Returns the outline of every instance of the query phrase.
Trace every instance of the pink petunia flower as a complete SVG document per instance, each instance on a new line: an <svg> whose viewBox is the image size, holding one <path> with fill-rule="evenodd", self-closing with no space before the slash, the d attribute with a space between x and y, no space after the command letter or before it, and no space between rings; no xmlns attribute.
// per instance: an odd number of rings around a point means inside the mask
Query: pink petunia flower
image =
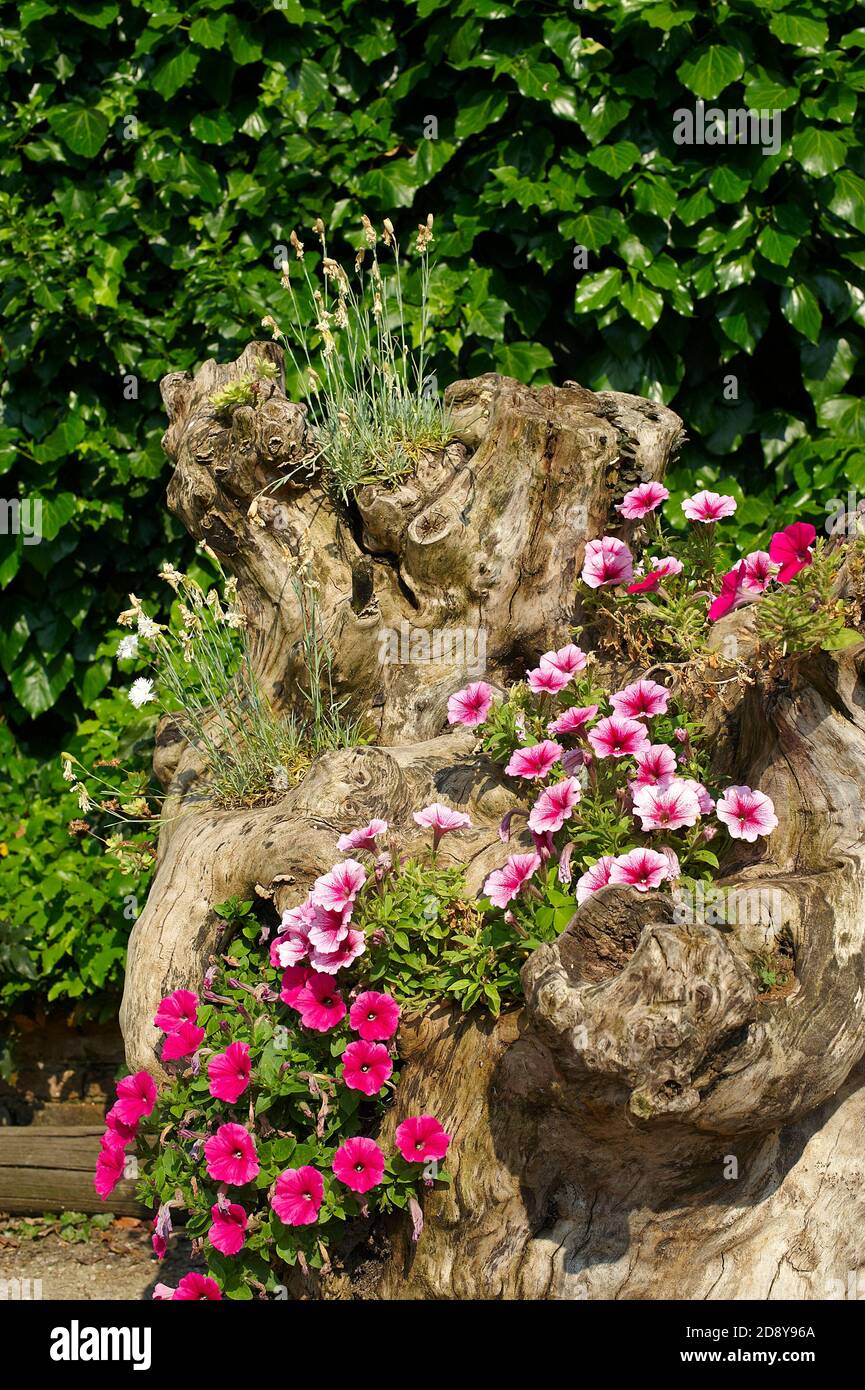
<svg viewBox="0 0 865 1390"><path fill-rule="evenodd" d="M134 1126L144 1117L149 1116L155 1105L157 1097L157 1088L153 1079L146 1071L142 1070L133 1075L125 1077L116 1084L116 1100L113 1110L119 1120L128 1125Z"/></svg>
<svg viewBox="0 0 865 1390"><path fill-rule="evenodd" d="M478 726L486 721L492 704L493 696L492 688L485 681L472 683L449 697L447 708L449 724L460 724L470 728Z"/></svg>
<svg viewBox="0 0 865 1390"><path fill-rule="evenodd" d="M781 566L777 576L778 583L786 584L804 568L812 563L812 546L816 537L816 530L810 523L796 522L773 535L770 544L769 553L771 560Z"/></svg>
<svg viewBox="0 0 865 1390"><path fill-rule="evenodd" d="M176 1291L173 1287L161 1282L157 1282L154 1286L152 1299L156 1301L172 1301Z"/></svg>
<svg viewBox="0 0 865 1390"><path fill-rule="evenodd" d="M445 1158L450 1142L450 1137L436 1118L430 1114L406 1118L397 1128L395 1134L395 1143L403 1158L409 1162L425 1162L430 1159L439 1160Z"/></svg>
<svg viewBox="0 0 865 1390"><path fill-rule="evenodd" d="M617 714L632 719L638 719L665 713L669 698L669 691L661 685L650 679L642 679L611 695L610 702Z"/></svg>
<svg viewBox="0 0 865 1390"><path fill-rule="evenodd" d="M214 1054L207 1063L210 1096L232 1104L236 1102L249 1085L251 1076L251 1062L249 1046L243 1042L232 1042L223 1053Z"/></svg>
<svg viewBox="0 0 865 1390"><path fill-rule="evenodd" d="M558 735L578 733L584 726L588 722L597 715L599 706L595 705L584 707L572 707L566 710L547 726L549 733Z"/></svg>
<svg viewBox="0 0 865 1390"><path fill-rule="evenodd" d="M180 1281L173 1295L172 1301L217 1301L222 1299L222 1294L217 1282L208 1276L193 1271L185 1275Z"/></svg>
<svg viewBox="0 0 865 1390"><path fill-rule="evenodd" d="M348 934L351 915L351 905L339 911L330 911L316 906L313 922L309 930L309 945L315 951L326 954L337 951Z"/></svg>
<svg viewBox="0 0 865 1390"><path fill-rule="evenodd" d="M572 678L571 674L552 666L539 666L527 673L527 684L534 694L556 695L569 684Z"/></svg>
<svg viewBox="0 0 865 1390"><path fill-rule="evenodd" d="M345 1085L351 1089L360 1091L368 1096L377 1095L393 1072L393 1064L387 1049L380 1043L360 1039L349 1044L342 1055L343 1071L342 1078Z"/></svg>
<svg viewBox="0 0 865 1390"><path fill-rule="evenodd" d="M682 785L688 788L693 792L697 799L701 815L706 815L711 813L714 809L715 803L712 797L704 785L695 779L691 778L681 778Z"/></svg>
<svg viewBox="0 0 865 1390"><path fill-rule="evenodd" d="M247 1227L247 1216L243 1207L236 1203L228 1203L223 1209L217 1203L211 1207L212 1223L208 1231L208 1238L213 1247L223 1255L232 1256L238 1253L243 1246Z"/></svg>
<svg viewBox="0 0 865 1390"><path fill-rule="evenodd" d="M644 576L626 587L628 593L638 593L656 590L664 579L680 574L683 570L683 563L674 557L664 557L664 558L650 562L650 567Z"/></svg>
<svg viewBox="0 0 865 1390"><path fill-rule="evenodd" d="M388 822L382 819L374 818L367 825L340 836L337 842L337 846L340 852L349 852L353 850L365 850L375 853L377 852L376 837L388 831Z"/></svg>
<svg viewBox="0 0 865 1390"><path fill-rule="evenodd" d="M770 835L779 823L775 814L772 800L764 794L745 786L731 786L726 789L716 805L716 815L727 827L731 837L753 842L760 836Z"/></svg>
<svg viewBox="0 0 865 1390"><path fill-rule="evenodd" d="M358 893L366 881L366 869L357 861L350 858L332 867L330 872L316 879L310 898L311 903L328 911L340 913L353 906Z"/></svg>
<svg viewBox="0 0 865 1390"><path fill-rule="evenodd" d="M179 988L161 1000L154 1019L154 1026L165 1033L171 1033L184 1022L195 1024L197 1020L198 996L193 992Z"/></svg>
<svg viewBox="0 0 865 1390"><path fill-rule="evenodd" d="M633 797L635 815L641 819L643 832L657 830L674 830L695 824L701 812L696 794L679 779L673 779L665 785L644 786L637 789Z"/></svg>
<svg viewBox="0 0 865 1390"><path fill-rule="evenodd" d="M136 1138L138 1122L132 1125L127 1124L119 1117L116 1105L111 1107L105 1117L106 1128L113 1132L125 1148Z"/></svg>
<svg viewBox="0 0 865 1390"><path fill-rule="evenodd" d="M632 790L636 787L663 784L675 776L678 767L675 751L667 744L646 744L635 755L638 768L637 778L630 785Z"/></svg>
<svg viewBox="0 0 865 1390"><path fill-rule="evenodd" d="M363 1137L356 1137L348 1140L337 1149L332 1164L333 1171L338 1180L355 1192L364 1193L379 1185L384 1172L385 1160L382 1150L373 1140Z"/></svg>
<svg viewBox="0 0 865 1390"><path fill-rule="evenodd" d="M610 883L632 886L640 892L646 892L657 887L669 875L669 863L666 857L662 854L647 848L637 848L615 858L610 869Z"/></svg>
<svg viewBox="0 0 865 1390"><path fill-rule="evenodd" d="M291 1008L297 1008L297 999L301 991L313 974L313 970L307 966L294 965L286 968L282 976L280 994L280 1000Z"/></svg>
<svg viewBox="0 0 865 1390"><path fill-rule="evenodd" d="M578 904L582 904L590 895L602 888L607 886L610 881L610 871L615 858L611 855L604 855L581 876L576 885L576 896Z"/></svg>
<svg viewBox="0 0 865 1390"><path fill-rule="evenodd" d="M364 1039L370 1041L387 1040L395 1034L399 1025L400 1009L395 1000L388 994L370 990L359 994L351 1006L349 1014L350 1026Z"/></svg>
<svg viewBox="0 0 865 1390"><path fill-rule="evenodd" d="M554 784L543 791L531 810L528 820L530 829L539 834L558 831L571 815L581 796L580 784L574 776Z"/></svg>
<svg viewBox="0 0 865 1390"><path fill-rule="evenodd" d="M703 490L692 497L684 500L681 509L688 520L705 524L714 523L731 515L737 510L737 503L733 497L707 490Z"/></svg>
<svg viewBox="0 0 865 1390"><path fill-rule="evenodd" d="M260 1168L254 1138L244 1127L236 1123L227 1123L220 1126L214 1135L205 1141L204 1145L207 1173L213 1180L235 1186L242 1186L251 1181L257 1176Z"/></svg>
<svg viewBox="0 0 865 1390"><path fill-rule="evenodd" d="M628 547L619 539L609 536L587 542L581 579L591 588L629 583L633 576L633 557Z"/></svg>
<svg viewBox="0 0 865 1390"><path fill-rule="evenodd" d="M114 1142L103 1143L96 1161L94 1176L94 1187L101 1200L105 1201L124 1175L126 1158L124 1144L109 1132Z"/></svg>
<svg viewBox="0 0 865 1390"><path fill-rule="evenodd" d="M748 554L742 559L743 573L743 586L758 595L764 592L775 575L777 567L772 561L768 551L756 551Z"/></svg>
<svg viewBox="0 0 865 1390"><path fill-rule="evenodd" d="M313 1031L326 1032L336 1025L345 1015L347 1011L346 1006L328 973L313 973L296 997L294 1006L299 1012L302 1024Z"/></svg>
<svg viewBox="0 0 865 1390"><path fill-rule="evenodd" d="M201 1046L205 1036L205 1028L185 1022L166 1036L163 1046L161 1056L163 1061L177 1060L193 1053Z"/></svg>
<svg viewBox="0 0 865 1390"><path fill-rule="evenodd" d="M616 508L625 518L631 520L640 519L656 509L670 495L668 489L658 482L650 481L636 486L627 493L620 504Z"/></svg>
<svg viewBox="0 0 865 1390"><path fill-rule="evenodd" d="M570 643L557 650L544 653L540 658L538 664L540 668L552 668L568 675L573 675L586 668L588 658L577 645Z"/></svg>
<svg viewBox="0 0 865 1390"><path fill-rule="evenodd" d="M496 907L505 908L520 892L541 865L541 856L533 852L509 857L504 867L490 874L483 886L483 892Z"/></svg>
<svg viewBox="0 0 865 1390"><path fill-rule="evenodd" d="M274 1191L269 1203L281 1222L289 1226L301 1226L314 1224L317 1220L324 1196L324 1182L321 1173L309 1164L295 1169L287 1169L277 1177Z"/></svg>
<svg viewBox="0 0 865 1390"><path fill-rule="evenodd" d="M326 975L333 975L350 965L366 951L366 941L364 933L360 930L350 928L345 937L336 950L326 952L313 950L310 955L310 962L315 972Z"/></svg>
<svg viewBox="0 0 865 1390"><path fill-rule="evenodd" d="M420 826L433 829L433 851L437 850L440 841L444 834L471 828L471 821L468 815L457 811L438 802L434 802L419 811L413 813L413 819Z"/></svg>
<svg viewBox="0 0 865 1390"><path fill-rule="evenodd" d="M537 779L546 777L564 750L559 744L550 740L544 740L541 742L513 752L505 769L506 774L529 779Z"/></svg>
<svg viewBox="0 0 865 1390"><path fill-rule="evenodd" d="M639 720L615 714L601 720L587 735L597 758L632 756L649 743L645 725Z"/></svg>
<svg viewBox="0 0 865 1390"><path fill-rule="evenodd" d="M661 846L659 851L667 861L667 877L673 884L681 877L681 869L678 857L673 849L667 846Z"/></svg>
<svg viewBox="0 0 865 1390"><path fill-rule="evenodd" d="M714 598L709 607L707 615L709 621L715 622L727 613L754 597L754 591L747 586L744 561L740 560L732 569L723 575L720 594Z"/></svg>

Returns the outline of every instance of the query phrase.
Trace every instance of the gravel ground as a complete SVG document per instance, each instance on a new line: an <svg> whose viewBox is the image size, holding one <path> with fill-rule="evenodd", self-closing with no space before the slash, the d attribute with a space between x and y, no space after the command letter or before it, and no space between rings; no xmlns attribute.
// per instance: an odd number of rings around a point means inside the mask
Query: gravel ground
<svg viewBox="0 0 865 1390"><path fill-rule="evenodd" d="M167 1257L159 1264L151 1250L150 1229L143 1221L121 1216L102 1230L82 1220L74 1232L87 1238L71 1240L60 1234L60 1223L50 1218L12 1218L0 1216L0 1299L17 1296L8 1287L8 1280L30 1280L31 1298L37 1292L33 1281L41 1281L42 1299L87 1301L97 1299L124 1301L150 1300L156 1281L174 1286L189 1269L203 1269L202 1262L191 1259L190 1244L182 1235L172 1237Z"/></svg>

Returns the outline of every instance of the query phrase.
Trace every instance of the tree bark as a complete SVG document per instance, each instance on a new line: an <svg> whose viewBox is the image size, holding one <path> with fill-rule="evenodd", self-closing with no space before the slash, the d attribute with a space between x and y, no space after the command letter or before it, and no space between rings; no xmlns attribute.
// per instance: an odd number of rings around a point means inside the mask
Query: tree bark
<svg viewBox="0 0 865 1390"><path fill-rule="evenodd" d="M748 891L751 917L728 926L680 919L669 898L609 887L582 905L559 940L536 951L523 970L525 1005L494 1022L436 1007L400 1030L402 1074L385 1135L408 1113L435 1112L452 1135L452 1186L424 1197L425 1230L416 1246L395 1226L387 1256L364 1274L363 1296L412 1298L823 1298L865 1262L865 1202L859 1136L865 1114L863 1009L865 701L859 652L816 657L785 682L744 678L755 643L747 610L715 626L719 652L737 642L737 663L722 658L701 685L718 778L758 786L774 799L781 825L771 838L729 862L722 887ZM449 387L455 440L394 489L367 487L343 510L302 466L307 429L303 408L286 400L280 383L261 384L258 402L222 420L208 398L265 355L282 367L278 348L255 343L234 363L166 377L167 451L175 466L168 504L238 579L257 674L277 709L293 708L302 676L301 618L290 577L301 556L311 565L336 662L337 693L377 731L375 745L321 755L298 786L274 803L239 811L220 810L201 797L202 767L167 725L155 761L168 793L156 878L132 937L121 1018L130 1065L158 1072L152 1014L165 991L198 985L223 928L213 904L270 886L279 909L294 904L333 862L336 835L376 815L386 817L409 848L418 840L410 812L434 798L470 812L474 828L458 844L473 892L503 859L498 827L504 812L521 803L512 783L476 751L472 733L447 731L446 698L473 676L464 647L425 663L380 660L393 634L455 631L486 635L486 679L501 692L582 619L577 582L586 540L611 529L630 535L612 508L635 481L660 477L683 437L680 420L665 407L618 393L593 393L575 384L532 389L493 374ZM795 961L793 989L764 998L756 993L752 956L784 943ZM334 1277L322 1296L350 1296L351 1281Z"/></svg>

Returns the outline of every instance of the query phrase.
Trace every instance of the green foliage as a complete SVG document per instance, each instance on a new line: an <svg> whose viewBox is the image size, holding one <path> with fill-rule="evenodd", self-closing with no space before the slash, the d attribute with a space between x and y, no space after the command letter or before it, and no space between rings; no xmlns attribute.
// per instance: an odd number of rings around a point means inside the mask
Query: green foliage
<svg viewBox="0 0 865 1390"><path fill-rule="evenodd" d="M838 573L849 552L847 547L828 549L825 540L818 539L814 548L813 560L785 585L764 596L756 611L756 631L772 656L788 657L818 650L836 650L863 643L860 632L846 626L847 608L844 601L836 592ZM858 539L850 549L858 552L860 569L863 543Z"/></svg>
<svg viewBox="0 0 865 1390"><path fill-rule="evenodd" d="M385 0L375 8L337 0L312 6L245 0L81 5L39 0L7 15L2 48L6 108L0 130L4 342L7 364L1 462L8 492L45 499L45 541L33 547L0 535L0 582L5 588L0 660L12 719L38 718L56 706L66 727L106 687L111 671L94 649L128 591L152 597L150 578L166 553L183 563L178 529L165 512L159 375L238 353L265 314L289 312L276 276L291 234L323 216L336 243L361 209L411 224L435 212L438 258L431 275L430 307L442 339L430 367L440 382L494 367L535 381L577 374L586 385L641 392L674 405L695 442L676 478L688 490L734 468L754 496L736 523L746 550L777 520L778 499L812 514L845 483L865 487L861 394L865 189L861 134L862 42L854 0L775 1L770 11L747 0L702 7L643 0L545 10L526 0L479 6L468 0ZM765 158L755 146L676 146L672 113L698 100L783 110L782 148ZM724 399L724 375L738 377L738 400ZM406 304L411 333L419 331L419 304ZM574 270L575 246L588 249L587 269ZM55 741L57 724L43 722L42 739Z"/></svg>
<svg viewBox="0 0 865 1390"><path fill-rule="evenodd" d="M124 696L96 701L92 717L82 722L68 744L68 751L93 770L93 785L111 780L112 794L105 799L113 809L97 803L85 819L75 793L63 778L59 759L45 765L23 756L7 726L0 724L0 757L5 773L0 792L0 1004L17 1012L44 1005L75 1005L77 1012L111 1017L122 984L128 934L145 900L149 878L146 828L124 832L123 860L105 853L105 840L117 834L119 801L112 793L119 779L121 796L137 797L147 780L153 721L136 714ZM129 773L98 767L99 761L124 761Z"/></svg>

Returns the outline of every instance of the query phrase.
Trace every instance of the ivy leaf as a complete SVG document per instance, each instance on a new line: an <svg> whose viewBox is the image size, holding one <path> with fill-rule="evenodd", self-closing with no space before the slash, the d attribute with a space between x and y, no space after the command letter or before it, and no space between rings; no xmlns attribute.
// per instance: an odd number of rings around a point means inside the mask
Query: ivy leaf
<svg viewBox="0 0 865 1390"><path fill-rule="evenodd" d="M848 341L835 334L823 333L817 344L803 343L800 352L803 382L816 407L831 397L837 397L853 373L856 361L856 354Z"/></svg>
<svg viewBox="0 0 865 1390"><path fill-rule="evenodd" d="M626 312L648 331L652 329L658 321L663 310L664 301L661 294L649 288L644 281L635 278L624 282L621 293L621 303Z"/></svg>
<svg viewBox="0 0 865 1390"><path fill-rule="evenodd" d="M865 441L865 400L847 396L840 396L824 400L818 410L818 424L832 430L843 437L861 442Z"/></svg>
<svg viewBox="0 0 865 1390"><path fill-rule="evenodd" d="M861 232L865 232L865 181L849 169L839 171L834 180L832 197L829 206L831 211L851 224Z"/></svg>
<svg viewBox="0 0 865 1390"><path fill-rule="evenodd" d="M619 292L622 280L622 274L618 268L610 267L594 275L585 276L581 279L576 291L574 300L576 311L580 313L595 311L606 307Z"/></svg>
<svg viewBox="0 0 865 1390"><path fill-rule="evenodd" d="M108 120L100 110L81 106L67 105L55 108L47 113L50 126L60 137L73 153L86 157L91 158L99 152L106 140L109 130Z"/></svg>
<svg viewBox="0 0 865 1390"><path fill-rule="evenodd" d="M560 223L563 235L572 239L576 245L585 246L588 251L598 251L608 244L624 230L625 225L623 215L616 209L599 206Z"/></svg>
<svg viewBox="0 0 865 1390"><path fill-rule="evenodd" d="M829 37L828 26L825 21L797 13L787 12L773 14L769 22L770 31L783 43L809 51L821 51L826 47Z"/></svg>
<svg viewBox="0 0 865 1390"><path fill-rule="evenodd" d="M41 660L35 651L31 649L20 664L15 667L9 676L10 685L16 698L29 715L34 718L50 709L55 703L59 695L72 679L74 671L74 659L69 651L46 663Z"/></svg>
<svg viewBox="0 0 865 1390"><path fill-rule="evenodd" d="M685 87L699 97L712 101L732 83L741 77L745 69L744 59L738 50L727 45L717 45L713 44L703 48L683 62L677 69L677 74Z"/></svg>
<svg viewBox="0 0 865 1390"><path fill-rule="evenodd" d="M847 153L846 143L838 134L824 130L815 126L811 126L795 134L792 143L793 157L812 175L819 177L832 173L844 164Z"/></svg>
<svg viewBox="0 0 865 1390"><path fill-rule="evenodd" d="M781 311L785 318L805 337L812 343L817 342L822 324L822 314L817 300L812 291L804 283L789 289L783 289L781 293Z"/></svg>
<svg viewBox="0 0 865 1390"><path fill-rule="evenodd" d="M178 53L167 56L155 70L151 78L151 85L164 100L170 100L181 87L185 86L197 69L200 54L185 46Z"/></svg>
<svg viewBox="0 0 865 1390"><path fill-rule="evenodd" d="M768 226L763 228L758 238L757 245L761 254L774 264L784 267L788 265L799 243L798 237L783 233L772 227Z"/></svg>
<svg viewBox="0 0 865 1390"><path fill-rule="evenodd" d="M494 353L497 368L501 372L527 384L540 372L546 372L553 364L552 352L539 344L528 342L516 342L497 346Z"/></svg>

